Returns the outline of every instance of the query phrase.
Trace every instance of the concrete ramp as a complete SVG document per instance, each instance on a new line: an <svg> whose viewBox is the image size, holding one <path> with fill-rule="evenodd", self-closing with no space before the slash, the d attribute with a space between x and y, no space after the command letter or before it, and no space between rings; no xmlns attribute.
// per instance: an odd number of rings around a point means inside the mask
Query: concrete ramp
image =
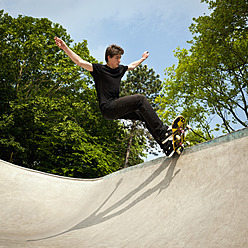
<svg viewBox="0 0 248 248"><path fill-rule="evenodd" d="M163 157L112 174L105 177L93 180L73 179L51 175L20 167L0 160L0 247L13 248L93 248L97 247L118 248L142 248L166 248L197 248L201 247L208 248L248 247L248 128L187 149L180 157L167 158Z"/></svg>

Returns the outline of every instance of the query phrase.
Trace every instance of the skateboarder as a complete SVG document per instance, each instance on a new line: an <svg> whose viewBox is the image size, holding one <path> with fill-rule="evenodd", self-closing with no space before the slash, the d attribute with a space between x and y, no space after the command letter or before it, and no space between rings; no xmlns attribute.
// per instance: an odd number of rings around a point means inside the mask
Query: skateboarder
<svg viewBox="0 0 248 248"><path fill-rule="evenodd" d="M161 148L168 157L173 150L172 143L169 139L172 134L172 130L161 121L145 96L139 94L130 96L127 96L119 98L120 82L126 71L133 70L145 60L148 58L149 54L147 51L143 53L142 58L129 64L128 66L120 65L121 57L124 53L124 50L120 47L116 45L110 45L105 52L106 65L90 63L82 59L67 46L64 41L57 37L54 37L55 41L59 48L61 48L71 59L75 63L79 66L89 71L93 77L94 80L98 98L100 110L104 118L109 120L118 119L140 120L145 122L147 128Z"/></svg>

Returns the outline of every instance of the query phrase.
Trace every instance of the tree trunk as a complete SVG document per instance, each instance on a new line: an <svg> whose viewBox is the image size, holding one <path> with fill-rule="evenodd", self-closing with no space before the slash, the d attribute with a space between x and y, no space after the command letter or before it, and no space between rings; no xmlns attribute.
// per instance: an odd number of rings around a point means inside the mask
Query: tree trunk
<svg viewBox="0 0 248 248"><path fill-rule="evenodd" d="M127 168L128 167L128 163L131 150L132 141L134 134L133 134L135 130L136 122L137 121L131 121L133 122L132 125L130 133L130 136L127 149L125 160L124 168Z"/></svg>

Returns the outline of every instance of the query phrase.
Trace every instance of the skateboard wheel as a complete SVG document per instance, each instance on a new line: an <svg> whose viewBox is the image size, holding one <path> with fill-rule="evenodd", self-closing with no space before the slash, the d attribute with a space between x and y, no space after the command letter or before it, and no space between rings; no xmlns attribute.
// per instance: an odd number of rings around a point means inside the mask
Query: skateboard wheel
<svg viewBox="0 0 248 248"><path fill-rule="evenodd" d="M178 150L176 151L178 155L182 154L180 153L182 152Z"/></svg>
<svg viewBox="0 0 248 248"><path fill-rule="evenodd" d="M176 140L180 140L182 138L178 135L175 136Z"/></svg>

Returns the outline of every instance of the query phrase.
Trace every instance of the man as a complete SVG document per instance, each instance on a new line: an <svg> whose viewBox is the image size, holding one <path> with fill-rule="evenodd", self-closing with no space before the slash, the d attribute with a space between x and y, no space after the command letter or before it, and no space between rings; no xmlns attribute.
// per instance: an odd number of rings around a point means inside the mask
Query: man
<svg viewBox="0 0 248 248"><path fill-rule="evenodd" d="M124 54L124 50L120 47L116 45L110 45L106 50L105 55L106 65L98 64L92 64L82 59L67 46L64 41L55 36L55 41L59 48L61 48L71 59L74 63L90 72L94 79L100 108L103 117L110 120L117 119L123 119L140 120L145 122L146 126L163 151L168 157L173 151L172 143L169 139L172 134L172 130L161 121L145 96L137 94L138 95L126 96L119 99L120 82L126 71L133 70L145 60L148 58L149 54L147 51L143 53L142 58L125 66L120 64L122 55Z"/></svg>

